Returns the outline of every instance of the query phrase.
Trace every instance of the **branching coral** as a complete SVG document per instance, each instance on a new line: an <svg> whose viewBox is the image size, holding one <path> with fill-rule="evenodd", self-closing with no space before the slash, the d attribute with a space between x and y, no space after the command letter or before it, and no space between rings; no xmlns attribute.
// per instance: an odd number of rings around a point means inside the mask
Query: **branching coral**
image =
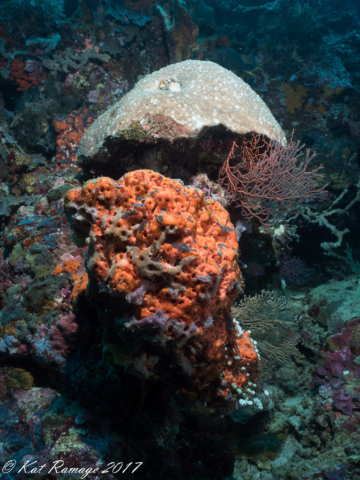
<svg viewBox="0 0 360 480"><path fill-rule="evenodd" d="M275 140L268 142L254 135L248 142L244 140L237 162L235 152L236 144L234 143L227 159L219 173L219 182L229 196L233 198L235 205L241 208L243 216L247 219L255 218L264 224L272 217L280 218L284 213L288 214L292 212L294 207L311 199L322 198L326 195L325 186L319 188L318 181L324 176L318 171L323 167L319 167L309 171L307 167L316 154L310 155L309 151L303 152L304 146L297 142L292 141L285 147ZM304 157L303 161L299 163L300 157Z"/></svg>
<svg viewBox="0 0 360 480"><path fill-rule="evenodd" d="M321 226L327 227L336 238L336 241L325 242L321 243L322 250L325 250L325 254L342 260L349 265L349 259L348 255L345 257L334 252L334 249L340 247L342 243L344 235L350 232L350 231L347 227L340 231L335 224L330 223L328 217L335 215L347 215L349 210L353 207L354 204L360 201L360 178L356 185L356 195L349 201L345 207L341 208L339 207L335 208L335 206L341 204L349 189L344 189L341 193L326 210L319 212L316 210L312 210L309 205L305 205L296 212L293 216L288 219L288 221L294 222L303 216L306 222L317 224Z"/></svg>
<svg viewBox="0 0 360 480"><path fill-rule="evenodd" d="M43 66L51 71L69 73L69 67L76 71L84 67L89 60L92 59L98 60L106 63L110 60L110 56L107 54L102 54L97 52L95 48L91 48L87 49L83 52L75 53L71 47L69 47L65 50L63 55L54 54L52 58L43 58L42 60Z"/></svg>
<svg viewBox="0 0 360 480"><path fill-rule="evenodd" d="M144 378L167 375L170 369L183 380L176 386L188 395L192 391L192 397L214 406L225 402L229 406L235 406L237 395L257 374L257 353L249 335L234 324L230 312L231 305L241 289L242 280L237 261L237 244L235 232L228 214L217 201L205 199L202 191L191 186L185 187L180 180L172 180L149 170L138 170L125 175L118 181L103 177L90 181L80 189L72 191L66 197L65 208L76 239L82 245L88 236L87 270L89 277L88 296L97 307L104 326L104 341L118 364L127 364L128 368Z"/></svg>

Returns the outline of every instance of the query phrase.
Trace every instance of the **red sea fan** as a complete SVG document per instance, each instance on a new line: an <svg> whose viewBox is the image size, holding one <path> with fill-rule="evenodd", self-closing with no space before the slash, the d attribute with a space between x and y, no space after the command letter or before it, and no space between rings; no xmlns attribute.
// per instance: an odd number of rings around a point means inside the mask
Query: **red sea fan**
<svg viewBox="0 0 360 480"><path fill-rule="evenodd" d="M271 218L280 217L285 213L289 214L300 203L326 196L325 186L319 188L318 180L322 178L323 174L319 173L321 166L309 172L307 167L316 154L310 154L309 149L304 153L304 145L291 140L285 148L276 140L267 141L254 135L249 141L245 140L239 146L234 143L228 157L219 173L219 183L233 200L236 206L241 208L243 217L247 219L255 218L265 225ZM241 146L240 152L237 156L234 150Z"/></svg>

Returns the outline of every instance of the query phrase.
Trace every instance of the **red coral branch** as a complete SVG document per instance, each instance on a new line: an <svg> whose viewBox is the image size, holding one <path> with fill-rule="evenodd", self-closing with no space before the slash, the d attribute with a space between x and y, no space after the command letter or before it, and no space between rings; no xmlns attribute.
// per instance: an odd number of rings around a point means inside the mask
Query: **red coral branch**
<svg viewBox="0 0 360 480"><path fill-rule="evenodd" d="M285 147L275 140L267 141L254 135L250 141L244 141L239 155L235 155L235 149L239 147L235 142L224 164L219 173L219 183L232 198L235 205L242 209L242 215L247 219L256 218L264 225L269 219L291 213L296 205L303 203L311 199L322 198L326 195L325 186L319 188L318 180L325 175L318 173L322 166L318 167L311 171L307 171L308 166L316 154L310 154L309 150L303 151L305 145L292 141ZM299 163L299 159L304 156L303 161Z"/></svg>

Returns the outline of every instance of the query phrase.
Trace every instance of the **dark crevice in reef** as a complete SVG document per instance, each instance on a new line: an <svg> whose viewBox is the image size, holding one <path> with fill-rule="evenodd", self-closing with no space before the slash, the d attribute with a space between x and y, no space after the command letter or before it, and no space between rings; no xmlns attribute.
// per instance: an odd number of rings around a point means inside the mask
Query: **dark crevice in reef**
<svg viewBox="0 0 360 480"><path fill-rule="evenodd" d="M148 135L145 139L133 138L123 137L108 139L105 143L105 148L96 155L94 162L86 157L79 155L79 162L83 169L84 180L102 175L117 179L129 171L140 169L151 169L172 178L182 178L185 182L198 173L205 173L213 180L217 180L219 170L228 156L234 140L240 142L244 136L234 133L222 126L216 127L204 128L197 137L179 138L175 140L152 138Z"/></svg>

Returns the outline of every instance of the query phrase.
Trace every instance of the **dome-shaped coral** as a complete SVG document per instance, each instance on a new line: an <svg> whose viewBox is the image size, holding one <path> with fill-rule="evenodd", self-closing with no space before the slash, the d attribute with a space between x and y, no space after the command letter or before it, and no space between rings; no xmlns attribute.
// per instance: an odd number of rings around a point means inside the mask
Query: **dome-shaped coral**
<svg viewBox="0 0 360 480"><path fill-rule="evenodd" d="M235 394L256 375L258 357L254 345L247 334L234 324L229 312L234 300L241 290L242 280L237 262L238 248L235 232L228 213L216 200L205 200L202 191L149 170L138 170L125 175L118 181L103 177L90 181L80 189L71 191L66 198L66 211L76 237L83 241L88 236L89 249L87 267L90 282L88 294L97 307L104 326L104 340L114 355L117 363L131 365L132 370L145 377L169 373L169 368L187 379L176 386L195 392L198 397L215 403L224 398L230 400L231 384Z"/></svg>
<svg viewBox="0 0 360 480"><path fill-rule="evenodd" d="M201 172L210 174L221 166L230 150L232 142L224 144L224 140L230 136L234 140L245 134L254 133L286 143L284 132L262 99L240 78L230 71L213 62L193 60L186 60L163 68L141 79L133 89L118 102L101 115L89 128L82 138L79 148L78 160L84 169L94 169L98 172L112 176L123 168L135 164L145 168L149 166L163 173L180 176L187 179L186 172L191 175L199 173L197 167L198 163L202 165ZM217 168L211 168L211 164L216 164Z"/></svg>

